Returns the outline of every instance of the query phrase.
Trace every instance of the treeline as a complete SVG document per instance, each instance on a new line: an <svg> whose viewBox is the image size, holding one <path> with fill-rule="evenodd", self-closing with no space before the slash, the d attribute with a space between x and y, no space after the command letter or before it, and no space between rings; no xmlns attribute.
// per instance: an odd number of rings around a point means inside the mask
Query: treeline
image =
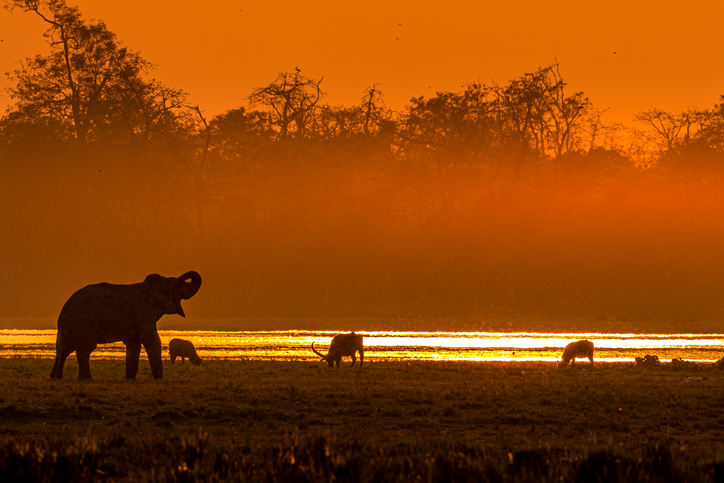
<svg viewBox="0 0 724 483"><path fill-rule="evenodd" d="M102 22L88 22L63 0L11 1L6 3L47 23L50 52L24 61L11 73L13 104L0 120L0 218L3 225L0 312L5 316L54 315L73 290L95 281L137 282L153 271L170 275L196 269L205 277L201 294L190 302L206 316L284 315L325 316L495 315L703 318L723 317L724 247L724 101L710 109L671 113L653 109L636 116L640 130L603 122L605 115L582 93L569 93L557 63L499 84L466 83L460 91L415 97L399 112L387 107L378 85L368 87L354 106L326 105L323 80L308 77L300 71L286 72L248 94L248 104L207 120L202 107L189 105L187 95L152 78L153 65L123 45Z"/></svg>

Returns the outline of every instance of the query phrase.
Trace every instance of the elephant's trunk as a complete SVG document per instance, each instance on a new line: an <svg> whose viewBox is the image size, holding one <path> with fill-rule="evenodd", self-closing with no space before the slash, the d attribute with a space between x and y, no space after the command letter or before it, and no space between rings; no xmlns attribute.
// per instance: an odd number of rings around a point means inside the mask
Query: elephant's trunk
<svg viewBox="0 0 724 483"><path fill-rule="evenodd" d="M201 278L198 272L190 271L177 278L172 287L172 290L182 299L189 299L195 295L201 286Z"/></svg>

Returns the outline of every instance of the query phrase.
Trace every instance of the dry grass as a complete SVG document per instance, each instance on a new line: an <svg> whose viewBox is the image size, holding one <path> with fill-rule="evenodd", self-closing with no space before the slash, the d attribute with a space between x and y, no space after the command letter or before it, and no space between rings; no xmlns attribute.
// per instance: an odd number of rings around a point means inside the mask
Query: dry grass
<svg viewBox="0 0 724 483"><path fill-rule="evenodd" d="M165 380L152 381L147 363L143 360L138 381L124 381L123 362L92 360L93 381L77 382L77 365L70 359L63 382L48 380L52 360L5 359L0 362L0 458L3 471L29 475L31 480L57 476L122 479L213 480L292 480L327 481L332 478L350 481L449 479L456 470L459 479L506 481L581 481L590 469L593 479L643 481L668 473L678 481L700 481L715 477L724 458L723 372L712 366L683 364L644 368L626 364L578 364L575 369L560 370L548 363L370 363L361 370L308 362L208 361L198 367L165 364ZM685 372L702 381L682 382Z"/></svg>

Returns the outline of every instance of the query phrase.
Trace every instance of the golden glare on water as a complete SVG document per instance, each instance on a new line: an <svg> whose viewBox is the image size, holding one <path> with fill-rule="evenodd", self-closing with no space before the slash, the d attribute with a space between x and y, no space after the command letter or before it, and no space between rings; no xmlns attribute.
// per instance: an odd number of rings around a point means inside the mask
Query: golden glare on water
<svg viewBox="0 0 724 483"><path fill-rule="evenodd" d="M365 336L365 360L498 361L559 361L563 349L569 342L585 338L593 341L596 347L595 360L607 362L629 362L649 354L656 355L663 360L681 357L686 360L712 362L720 359L724 350L724 334L667 334L531 333L437 332L388 332L358 332ZM173 338L183 338L193 342L202 358L236 360L316 360L310 345L325 353L336 331L265 331L243 332L181 331L158 331L164 344ZM0 330L0 357L23 357L54 358L56 330ZM100 345L92 356L97 358L124 359L125 349L122 343Z"/></svg>

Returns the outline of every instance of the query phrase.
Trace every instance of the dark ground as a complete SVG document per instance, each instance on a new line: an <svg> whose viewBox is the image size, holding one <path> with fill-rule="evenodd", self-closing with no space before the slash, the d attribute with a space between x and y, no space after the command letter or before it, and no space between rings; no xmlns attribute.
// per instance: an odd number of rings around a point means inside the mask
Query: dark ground
<svg viewBox="0 0 724 483"><path fill-rule="evenodd" d="M52 360L3 359L0 363L0 439L2 475L26 475L27 481L48 480L53 477L168 480L329 481L333 478L344 481L450 481L452 472L464 481L585 481L590 469L591 481L708 481L724 467L723 373L715 365L671 364L643 367L625 363L588 365L580 362L575 369L559 369L552 363L376 362L353 368L330 369L324 364L306 362L208 361L198 367L165 364L165 380L152 381L147 363L143 360L138 381L124 381L123 361L92 360L94 381L77 382L77 366L71 357L62 382L48 380Z"/></svg>

